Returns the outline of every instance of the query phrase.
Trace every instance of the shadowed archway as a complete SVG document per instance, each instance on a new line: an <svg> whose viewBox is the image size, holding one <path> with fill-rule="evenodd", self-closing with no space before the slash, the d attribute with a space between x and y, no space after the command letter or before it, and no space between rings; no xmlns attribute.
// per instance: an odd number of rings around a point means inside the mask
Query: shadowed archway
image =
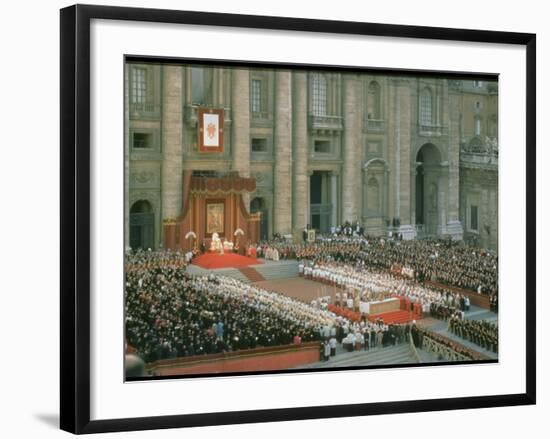
<svg viewBox="0 0 550 439"><path fill-rule="evenodd" d="M442 207L441 192L445 190L440 181L441 173L441 166L442 158L438 147L430 143L425 143L418 151L416 157L416 171L415 192L416 196L415 207L415 220L419 234L434 235L438 233L439 221L439 211Z"/></svg>
<svg viewBox="0 0 550 439"><path fill-rule="evenodd" d="M141 249L154 248L154 212L151 203L146 200L138 200L130 207L130 235L129 244L132 249Z"/></svg>

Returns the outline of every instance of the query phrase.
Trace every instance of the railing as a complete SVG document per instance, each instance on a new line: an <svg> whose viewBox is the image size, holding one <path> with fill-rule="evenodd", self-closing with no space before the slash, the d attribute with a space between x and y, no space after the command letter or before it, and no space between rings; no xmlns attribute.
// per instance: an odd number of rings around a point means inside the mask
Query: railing
<svg viewBox="0 0 550 439"><path fill-rule="evenodd" d="M343 130L343 119L341 116L323 115L319 115L309 114L309 125L312 130L324 130L339 131Z"/></svg>
<svg viewBox="0 0 550 439"><path fill-rule="evenodd" d="M449 347L446 346L425 335L422 342L422 347L427 351L436 355L439 359L443 359L447 361L472 361L472 359L464 355L460 354Z"/></svg>
<svg viewBox="0 0 550 439"><path fill-rule="evenodd" d="M443 126L439 125L438 125L419 124L419 134L427 136L441 136L447 133L447 128Z"/></svg>
<svg viewBox="0 0 550 439"><path fill-rule="evenodd" d="M252 119L268 120L269 118L269 112L267 111L258 111L256 112L251 112Z"/></svg>
<svg viewBox="0 0 550 439"><path fill-rule="evenodd" d="M281 369L293 368L319 361L320 357L320 343L316 342L306 342L299 345L290 344L286 345L269 347L261 347L214 354L192 356L158 360L146 365L146 371L150 374L161 375L200 374L249 371L271 371Z"/></svg>
<svg viewBox="0 0 550 439"><path fill-rule="evenodd" d="M140 116L160 116L160 105L152 103L130 103L130 112L133 117Z"/></svg>
<svg viewBox="0 0 550 439"><path fill-rule="evenodd" d="M386 121L381 119L366 119L365 122L365 126L367 131L372 132L381 132L385 131L386 127Z"/></svg>
<svg viewBox="0 0 550 439"><path fill-rule="evenodd" d="M482 361L492 359L486 355L467 347L461 343L453 340L440 334L434 333L424 328L421 330L422 336L422 340L421 345L422 349L440 356L447 361Z"/></svg>
<svg viewBox="0 0 550 439"><path fill-rule="evenodd" d="M197 110L199 106L195 104L189 105L189 104L184 107L184 119L187 124L191 127L195 127L198 121ZM231 108L223 108L224 112L224 124L231 124ZM200 107L214 108L214 106L210 105L200 105Z"/></svg>
<svg viewBox="0 0 550 439"><path fill-rule="evenodd" d="M460 151L461 159L477 163L491 163L493 158L498 157L498 139L495 137L487 137L483 138L476 136L470 139L466 138L461 141Z"/></svg>

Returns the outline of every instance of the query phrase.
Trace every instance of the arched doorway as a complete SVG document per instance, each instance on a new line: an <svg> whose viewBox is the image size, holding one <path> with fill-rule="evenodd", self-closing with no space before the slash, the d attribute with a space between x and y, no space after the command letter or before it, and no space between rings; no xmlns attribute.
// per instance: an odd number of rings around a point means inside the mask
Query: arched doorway
<svg viewBox="0 0 550 439"><path fill-rule="evenodd" d="M441 168L441 154L438 148L430 142L422 146L418 151L416 157L416 177L415 192L416 196L415 211L417 229L418 235L434 235L438 234L439 218L439 211L443 206L443 202L440 191L444 190L441 180L442 171Z"/></svg>
<svg viewBox="0 0 550 439"><path fill-rule="evenodd" d="M143 249L154 248L154 212L150 203L145 200L138 200L130 207L130 235L129 244L132 249Z"/></svg>
<svg viewBox="0 0 550 439"><path fill-rule="evenodd" d="M257 198L252 199L250 203L250 212L251 214L259 212L261 213L260 228L260 240L268 240L268 210L266 204L265 199L260 197L255 197Z"/></svg>

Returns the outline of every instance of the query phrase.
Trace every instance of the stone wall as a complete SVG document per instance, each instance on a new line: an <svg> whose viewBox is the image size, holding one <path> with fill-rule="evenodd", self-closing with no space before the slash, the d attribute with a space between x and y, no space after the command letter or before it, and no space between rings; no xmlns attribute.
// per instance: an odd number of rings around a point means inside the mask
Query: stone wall
<svg viewBox="0 0 550 439"><path fill-rule="evenodd" d="M205 104L225 110L225 149L222 154L205 156L197 151L196 103L192 100L192 69L188 66L157 66L148 66L147 96L150 102L140 114L132 104L132 82L127 79L125 112L128 122L125 137L125 155L129 164L125 179L129 191L125 208L126 236L128 237L129 209L134 201L144 198L155 208L155 243L162 242L162 222L181 215L182 175L184 170L216 171L222 174L232 171L258 178L257 191L245 200L246 208L254 197L263 198L270 237L275 232L299 236L305 225L311 222L310 181L314 172L322 172L324 204L331 207L329 225L336 225L346 220L362 222L370 233L383 235L391 231L401 233L405 239L416 237L420 226L416 224L416 192L417 154L424 145L433 145L438 151L439 161L431 178L437 190L437 205L432 218L431 233L450 235L458 239L467 228L468 205L479 202L480 239L482 244L496 248L498 229L496 215L498 208L497 171L492 174L461 166L460 149L475 137L476 117L482 118L482 135L493 133L497 118L498 98L494 86L474 87L466 81L452 81L439 78L401 77L368 73L354 74L336 72L324 75L326 105L318 115L311 83L314 72L281 70L277 71L222 68L210 68L210 101ZM429 88L432 98L432 122L420 124L420 94ZM251 80L262 80L262 112L252 113ZM133 134L151 133L151 145L143 150L132 146ZM266 147L252 152L252 139L264 139ZM326 142L327 149L318 148L317 142ZM130 79L133 66L129 65L126 75Z"/></svg>

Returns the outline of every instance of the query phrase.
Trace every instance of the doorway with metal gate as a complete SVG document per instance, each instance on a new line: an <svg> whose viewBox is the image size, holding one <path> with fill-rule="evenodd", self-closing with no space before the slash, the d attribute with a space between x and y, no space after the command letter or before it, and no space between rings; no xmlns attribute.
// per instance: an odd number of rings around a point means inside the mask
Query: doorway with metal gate
<svg viewBox="0 0 550 439"><path fill-rule="evenodd" d="M333 204L332 176L331 171L314 171L310 178L310 227L320 232L328 232L333 224Z"/></svg>

